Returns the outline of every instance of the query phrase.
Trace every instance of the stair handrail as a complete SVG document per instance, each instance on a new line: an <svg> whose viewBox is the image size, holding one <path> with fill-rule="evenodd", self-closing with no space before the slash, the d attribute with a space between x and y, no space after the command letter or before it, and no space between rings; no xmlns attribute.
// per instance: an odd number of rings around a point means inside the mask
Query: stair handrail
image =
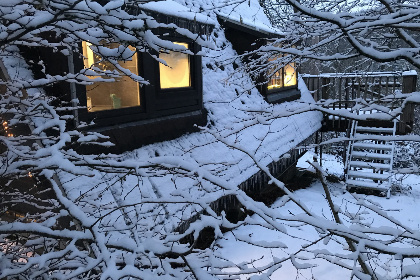
<svg viewBox="0 0 420 280"><path fill-rule="evenodd" d="M345 179L347 182L348 177L349 161L350 163L352 150L353 149L354 137L357 125L357 121L353 119L350 131L350 137L349 141L346 155L346 159L344 168L345 172Z"/></svg>
<svg viewBox="0 0 420 280"><path fill-rule="evenodd" d="M392 142L391 152L390 167L390 174L392 174L393 166L394 157L395 143L394 139L390 142ZM393 136L397 135L396 134L397 124L398 120L396 118L394 119L393 120ZM389 184L390 188L392 184L392 179L391 181L392 176L390 176L389 180Z"/></svg>

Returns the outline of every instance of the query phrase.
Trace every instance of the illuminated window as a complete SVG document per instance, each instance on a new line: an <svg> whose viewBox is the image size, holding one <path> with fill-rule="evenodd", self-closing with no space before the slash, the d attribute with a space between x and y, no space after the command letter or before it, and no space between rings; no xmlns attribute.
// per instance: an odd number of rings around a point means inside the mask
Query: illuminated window
<svg viewBox="0 0 420 280"><path fill-rule="evenodd" d="M297 84L296 65L294 62L285 66L283 70L284 70L284 86L286 87L293 86Z"/></svg>
<svg viewBox="0 0 420 280"><path fill-rule="evenodd" d="M88 112L117 109L131 107L140 106L140 99L139 84L117 70L122 76L115 78L115 82L97 82L91 85L86 85L86 95ZM82 43L84 59L84 68L96 67L102 70L107 70L114 71L117 69L110 62L102 61L100 56L93 52L90 47L91 44L87 42ZM128 60L118 62L123 67L130 70L134 74L138 75L138 61L137 52ZM107 46L107 48L118 48L119 44L113 43ZM89 78L93 79L98 78L98 76L90 76ZM135 51L135 48L129 46L130 50Z"/></svg>
<svg viewBox="0 0 420 280"><path fill-rule="evenodd" d="M272 75L268 84L268 89L271 90L269 89L279 88L283 87L283 69L281 69L277 71Z"/></svg>
<svg viewBox="0 0 420 280"><path fill-rule="evenodd" d="M190 59L189 55L183 53L172 51L167 52L169 53L160 53L158 57L162 59L169 65L167 66L161 63L159 64L160 80L160 88L163 89L176 88L191 87ZM188 44L184 43L174 42L174 44L181 45L188 49Z"/></svg>
<svg viewBox="0 0 420 280"><path fill-rule="evenodd" d="M268 90L272 90L276 89L285 88L297 85L297 77L296 66L295 62L292 62L287 65L281 69L280 69L275 72L273 71L275 70L269 70L267 74L270 79L267 86ZM276 60L273 58L268 60L271 61Z"/></svg>

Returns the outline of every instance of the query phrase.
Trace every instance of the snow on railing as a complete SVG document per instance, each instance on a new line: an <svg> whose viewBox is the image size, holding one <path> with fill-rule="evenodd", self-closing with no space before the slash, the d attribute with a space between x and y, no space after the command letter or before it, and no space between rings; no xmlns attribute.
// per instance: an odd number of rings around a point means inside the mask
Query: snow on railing
<svg viewBox="0 0 420 280"><path fill-rule="evenodd" d="M384 97L400 92L403 93L411 93L416 91L417 73L415 70L400 72L377 72L343 73L324 73L317 75L303 74L301 75L311 93L316 101L328 100L328 107L334 109L349 109L353 107L357 101L364 100L370 103L375 103L379 105L389 106L390 102L384 101ZM413 105L409 104L403 109L398 126L398 133L408 133L413 122L414 116L414 109ZM338 118L338 126L341 127L343 118ZM402 104L393 102L392 106L398 106ZM333 128L337 123L333 121Z"/></svg>
<svg viewBox="0 0 420 280"><path fill-rule="evenodd" d="M390 71L386 72L365 72L345 73L323 73L315 75L311 74L301 74L301 77L305 78L312 77L322 77L326 78L331 77L331 78L344 77L349 77L347 78L354 77L364 77L368 76L387 77L402 76L403 74L407 72L407 73L412 74L413 71L415 75L417 75L416 71L412 70L412 71L398 72L394 72Z"/></svg>

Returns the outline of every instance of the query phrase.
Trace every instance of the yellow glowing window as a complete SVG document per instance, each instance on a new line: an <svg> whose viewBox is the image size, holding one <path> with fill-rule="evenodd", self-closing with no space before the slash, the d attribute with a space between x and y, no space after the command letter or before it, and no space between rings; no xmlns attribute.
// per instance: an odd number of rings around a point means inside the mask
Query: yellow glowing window
<svg viewBox="0 0 420 280"><path fill-rule="evenodd" d="M285 66L283 70L284 72L284 85L285 87L297 85L296 65L294 62Z"/></svg>
<svg viewBox="0 0 420 280"><path fill-rule="evenodd" d="M287 65L281 69L275 71L275 69L270 69L267 74L268 77L270 77L267 87L269 91L270 90L288 87L297 85L297 77L296 66L295 62L292 62ZM274 58L270 59L268 61L272 61L276 59Z"/></svg>
<svg viewBox="0 0 420 280"><path fill-rule="evenodd" d="M160 88L163 89L175 88L190 87L191 85L190 60L190 58L188 54L172 51L167 52L169 53L160 53L158 57L162 59L169 65L167 66L161 63L159 64L160 78ZM188 44L184 43L174 42L174 44L181 45L188 49Z"/></svg>
<svg viewBox="0 0 420 280"><path fill-rule="evenodd" d="M86 86L87 107L89 112L108 110L138 106L140 106L139 84L127 76L120 73L121 77L115 78L115 82L97 82L91 85ZM102 70L108 70L113 71L117 69L109 62L101 60L101 57L93 52L90 47L91 44L87 42L82 43L84 59L84 68L96 67ZM129 60L117 62L123 67L130 70L134 74L138 75L138 62L137 53L135 53ZM108 48L118 48L119 44L113 43L106 46ZM89 78L93 79L98 78L98 76L90 76ZM129 46L130 50L135 51L135 48ZM101 76L102 79L107 77Z"/></svg>
<svg viewBox="0 0 420 280"><path fill-rule="evenodd" d="M283 87L283 70L281 69L277 71L276 71L271 77L268 84L268 89L271 90L269 89L279 88Z"/></svg>

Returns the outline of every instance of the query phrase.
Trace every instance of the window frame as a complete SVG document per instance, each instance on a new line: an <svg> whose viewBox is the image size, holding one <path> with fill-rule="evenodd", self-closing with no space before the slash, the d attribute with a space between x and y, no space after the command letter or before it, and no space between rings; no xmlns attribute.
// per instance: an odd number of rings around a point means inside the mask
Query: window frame
<svg viewBox="0 0 420 280"><path fill-rule="evenodd" d="M269 80L277 71L273 73L273 75L269 76L263 73L261 78L262 82L259 88L261 93L269 103L279 103L287 101L291 101L300 98L300 92L298 88L299 76L298 66L296 61L292 61L295 65L295 69L296 83L295 85L279 87L270 89L268 89ZM284 69L288 66L286 65L278 70L281 71L282 79L283 86L285 82L285 73ZM281 54L282 57L286 54Z"/></svg>
<svg viewBox="0 0 420 280"><path fill-rule="evenodd" d="M189 55L190 63L190 71L191 87L160 89L160 75L159 64L155 69L155 77L157 77L155 89L155 97L157 101L156 111L167 110L176 110L176 108L187 106L195 106L194 97L196 96L197 90L202 92L202 75L201 56ZM174 42L187 43L190 51L196 53L201 50L200 46L196 43L185 38L171 36L164 39ZM202 93L197 101L202 104Z"/></svg>
<svg viewBox="0 0 420 280"><path fill-rule="evenodd" d="M189 84L191 85L184 87L176 87L162 88L161 83L162 85L161 72L161 68L169 67L159 63L158 69L159 75L158 73L159 81L159 94L171 93L172 92L178 90L186 90L193 87L193 83L192 85L193 79L193 73L192 69L193 57L188 54L184 54L187 55L189 69ZM176 39L174 40L170 40L175 44L186 44L187 46L187 50L190 50L192 46L190 43L186 42L175 41ZM159 58L165 60L165 59L160 57L160 54L161 55L160 51L158 55L159 57ZM169 53L173 52L175 51L169 51ZM165 62L168 63L168 61ZM170 67L171 65L168 66Z"/></svg>
<svg viewBox="0 0 420 280"><path fill-rule="evenodd" d="M284 69L285 69L287 65L286 65L278 70L278 71L274 72L273 75L272 75L268 77L267 75L266 80L268 80L268 81L265 86L266 86L267 94L270 94L282 91L285 91L290 89L297 88L298 84L298 70L296 64L297 63L293 61L292 63L295 63L295 73L296 79L295 77L296 83L296 84L289 86L284 86L285 80L285 73ZM274 74L279 71L282 71L281 72L283 86L270 89L268 89L268 87L269 81Z"/></svg>
<svg viewBox="0 0 420 280"><path fill-rule="evenodd" d="M89 111L86 109L87 113L90 114L99 114L99 116L103 115L109 117L113 117L117 116L121 114L121 110L122 111L128 110L126 114L133 114L138 113L144 111L143 105L144 99L144 94L142 94L142 86L138 85L138 87L139 101L140 105L133 106L122 108L106 110L93 111ZM82 91L84 91L84 94L79 94L78 99L79 97L80 104L83 106L87 105L87 101L86 86L82 86L83 90L80 87L78 91L76 92ZM142 73L140 67L142 63L140 61L140 54L137 50L137 61L138 75L142 76ZM84 57L82 60L83 67L84 69ZM82 42L81 45L83 44ZM104 113L99 113L102 112Z"/></svg>
<svg viewBox="0 0 420 280"><path fill-rule="evenodd" d="M228 18L218 14L218 21L225 30L225 36L231 43L235 51L240 55L241 55L249 51L254 51L260 47L281 37L283 35L267 32L256 28ZM297 65L296 74L297 85L268 90L268 77L263 72L252 78L257 88L266 101L270 103L280 103L286 101L295 100L301 97L298 87L298 67ZM244 62L248 62L246 58Z"/></svg>
<svg viewBox="0 0 420 280"><path fill-rule="evenodd" d="M149 82L149 85L139 85L140 102L140 106L90 112L85 108L79 108L77 115L79 124L82 121L86 127L106 127L144 120L151 120L172 115L191 112L199 110L203 110L202 75L201 56L193 55L189 55L190 63L191 87L179 88L160 89L159 62L155 60L152 56L158 53L154 51L150 51L150 53L137 51L139 75ZM165 36L164 39L169 41L187 43L191 51L195 54L201 50L201 46L190 39L178 36ZM86 86L78 84L76 84L76 95L81 106L87 106ZM73 62L75 69L84 69L83 57L79 55L78 57L74 57ZM82 43L80 43L80 52L82 55ZM164 33L163 29L160 33ZM94 124L90 123L94 120Z"/></svg>

